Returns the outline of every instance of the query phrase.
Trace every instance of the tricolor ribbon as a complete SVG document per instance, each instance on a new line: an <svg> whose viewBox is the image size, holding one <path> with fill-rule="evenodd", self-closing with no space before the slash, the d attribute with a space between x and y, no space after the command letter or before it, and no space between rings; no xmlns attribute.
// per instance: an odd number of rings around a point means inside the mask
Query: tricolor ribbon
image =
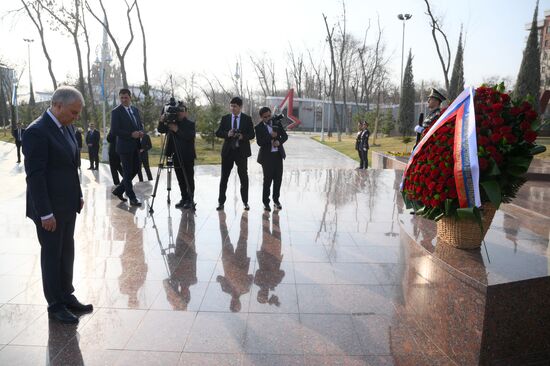
<svg viewBox="0 0 550 366"><path fill-rule="evenodd" d="M453 152L454 162L454 176L458 197L460 208L481 207L479 183L479 163L477 153L477 142L474 103L474 91L473 87L468 87L461 93L430 128L412 152L403 175L403 181L413 161L415 156L427 143L429 148L428 140L438 129L456 117ZM403 190L403 182L400 189Z"/></svg>

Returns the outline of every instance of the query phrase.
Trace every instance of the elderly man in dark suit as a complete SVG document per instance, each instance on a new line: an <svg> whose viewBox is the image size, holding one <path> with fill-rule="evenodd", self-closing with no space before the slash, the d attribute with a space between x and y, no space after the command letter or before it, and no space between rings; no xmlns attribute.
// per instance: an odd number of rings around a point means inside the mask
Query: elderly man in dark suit
<svg viewBox="0 0 550 366"><path fill-rule="evenodd" d="M23 151L25 158L25 166L27 186L27 200L26 215L36 223L37 234L41 247L41 264L43 289L48 305L49 318L65 323L78 323L78 318L74 313L89 312L93 311L93 306L80 303L73 294L74 233L76 216L80 211L83 205L82 193L79 180L77 164L77 143L74 137L74 128L71 124L78 118L84 103L82 95L73 87L64 86L57 89L52 96L50 108L26 129L23 139Z"/></svg>
<svg viewBox="0 0 550 366"><path fill-rule="evenodd" d="M21 123L17 123L17 127L12 130L12 136L14 137L17 151L17 163L19 164L21 161L21 152L22 138L25 131L25 129L23 128Z"/></svg>
<svg viewBox="0 0 550 366"><path fill-rule="evenodd" d="M119 91L119 97L121 104L111 111L111 132L116 138L116 153L119 155L123 171L123 181L111 192L122 201L127 201L123 196L124 191L130 201L130 205L135 206L141 206L141 202L138 201L132 187L132 180L136 175L139 169L140 159L139 155L140 145L140 139L144 136L143 127L138 109L131 105L131 94L130 90L124 88Z"/></svg>
<svg viewBox="0 0 550 366"><path fill-rule="evenodd" d="M255 135L253 123L251 117L241 112L242 104L242 99L238 97L234 97L230 103L230 107L231 113L222 117L216 136L224 139L221 154L222 160L220 185L217 210L223 210L226 199L227 182L234 164L237 165L237 170L241 184L240 191L245 210L249 210L248 199L248 185L247 160L251 155L250 140L254 139Z"/></svg>
<svg viewBox="0 0 550 366"><path fill-rule="evenodd" d="M272 196L275 208L281 210L282 206L279 201L283 170L283 160L287 157L283 145L287 141L288 136L280 121L273 121L271 117L271 110L267 107L262 107L259 112L262 121L255 128L257 142L260 147L257 161L262 165L263 177L263 191L262 198L265 211L271 211L270 206L270 195L271 185L273 182L273 194Z"/></svg>

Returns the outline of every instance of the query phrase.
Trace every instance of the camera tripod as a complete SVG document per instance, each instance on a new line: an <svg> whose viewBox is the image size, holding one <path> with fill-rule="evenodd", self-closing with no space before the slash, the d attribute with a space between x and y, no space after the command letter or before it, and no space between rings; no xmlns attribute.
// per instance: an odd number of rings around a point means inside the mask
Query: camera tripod
<svg viewBox="0 0 550 366"><path fill-rule="evenodd" d="M187 193L191 200L192 204L192 209L196 210L196 204L194 201L193 192L191 192L187 175L183 166L183 161L181 158L180 152L177 140L173 131L169 130L168 131L163 138L156 179L152 195L151 194L152 199L151 204L149 209L149 213L155 213L153 208L157 192L160 177L163 170L166 169L167 173L167 202L170 206L171 200L170 196L171 192L172 171L175 169L181 169L185 180ZM172 141L177 159L180 166L175 168L172 157L166 155L166 147L169 146L169 141Z"/></svg>

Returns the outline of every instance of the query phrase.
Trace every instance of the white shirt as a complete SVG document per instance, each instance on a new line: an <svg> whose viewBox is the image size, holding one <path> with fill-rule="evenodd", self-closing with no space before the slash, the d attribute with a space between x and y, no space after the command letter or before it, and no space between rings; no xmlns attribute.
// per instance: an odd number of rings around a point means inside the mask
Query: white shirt
<svg viewBox="0 0 550 366"><path fill-rule="evenodd" d="M272 126L269 124L264 122L264 123L267 127L268 131L270 135L272 134L273 130ZM278 147L273 146L273 143L272 145L271 152L278 152Z"/></svg>

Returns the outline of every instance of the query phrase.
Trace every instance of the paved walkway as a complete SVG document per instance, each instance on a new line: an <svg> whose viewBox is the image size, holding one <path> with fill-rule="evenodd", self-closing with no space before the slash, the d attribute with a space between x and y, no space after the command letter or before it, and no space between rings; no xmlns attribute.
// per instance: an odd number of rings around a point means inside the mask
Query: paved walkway
<svg viewBox="0 0 550 366"><path fill-rule="evenodd" d="M149 215L147 207L131 208L110 195L112 187L107 167L102 165L99 172L83 171L81 175L85 205L77 219L76 236L75 285L77 298L95 305L94 313L82 317L77 327L63 326L48 321L40 280L39 248L33 223L25 217L25 181L23 168L15 164L14 145L0 143L0 211L3 215L0 228L0 365L387 365L445 365L454 364L415 325L412 315L404 311L402 285L406 269L406 255L400 240L397 207L399 174L390 170L356 171L356 162L303 136L293 134L288 141L281 200L283 211L264 213L261 203L261 170L255 161L257 148L250 160L250 212L244 212L238 196L238 179L235 172L231 175L225 212L215 211L220 171L219 166L201 166L196 168L197 213L178 211L166 203L166 175L162 175L154 215ZM138 197L151 204L152 182L135 184ZM172 198L180 198L175 183Z"/></svg>

